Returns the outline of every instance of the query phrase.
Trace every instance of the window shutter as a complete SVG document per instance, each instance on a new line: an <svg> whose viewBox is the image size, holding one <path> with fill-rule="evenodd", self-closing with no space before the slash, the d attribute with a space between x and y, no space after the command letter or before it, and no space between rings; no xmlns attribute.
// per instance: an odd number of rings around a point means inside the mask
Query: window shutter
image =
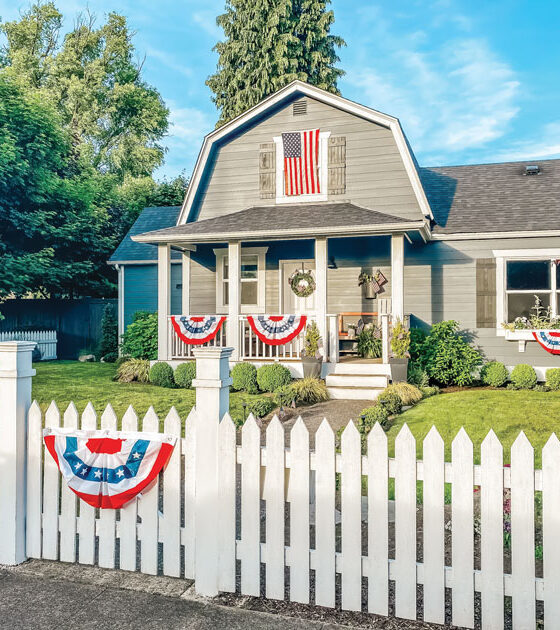
<svg viewBox="0 0 560 630"><path fill-rule="evenodd" d="M476 259L476 324L478 328L495 328L497 324L496 321L496 262L494 258Z"/></svg>
<svg viewBox="0 0 560 630"><path fill-rule="evenodd" d="M259 158L259 181L260 199L266 199L276 198L276 148L275 143L265 143L260 145Z"/></svg>
<svg viewBox="0 0 560 630"><path fill-rule="evenodd" d="M344 194L346 191L346 136L330 136L328 142L328 195Z"/></svg>

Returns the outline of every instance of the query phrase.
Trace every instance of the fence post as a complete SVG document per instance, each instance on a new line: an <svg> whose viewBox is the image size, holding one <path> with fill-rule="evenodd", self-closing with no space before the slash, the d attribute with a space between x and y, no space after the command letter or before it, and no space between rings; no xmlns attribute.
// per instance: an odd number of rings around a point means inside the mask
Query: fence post
<svg viewBox="0 0 560 630"><path fill-rule="evenodd" d="M32 368L32 352L36 344L32 342L20 341L0 342L0 533L0 564L17 565L26 559L25 543L26 459L27 415L31 402L31 393L32 377L36 372Z"/></svg>
<svg viewBox="0 0 560 630"><path fill-rule="evenodd" d="M221 418L229 411L229 387L232 381L229 375L229 359L233 351L232 347L203 347L193 350L196 361L196 378L193 382L196 392L195 447L195 587L197 593L208 597L218 595L219 560L218 553L219 530L218 526L219 502L218 471L218 429Z"/></svg>

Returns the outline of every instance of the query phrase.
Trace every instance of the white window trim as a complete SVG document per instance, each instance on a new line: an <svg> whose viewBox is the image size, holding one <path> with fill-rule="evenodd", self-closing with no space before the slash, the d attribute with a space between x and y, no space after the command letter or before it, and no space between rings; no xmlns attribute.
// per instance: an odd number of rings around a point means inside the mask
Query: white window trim
<svg viewBox="0 0 560 630"><path fill-rule="evenodd" d="M507 261L514 260L547 260L560 259L560 248L544 248L542 249L500 250L493 250L493 255L496 260L496 319L497 327L496 332L497 336L504 337L513 340L530 340L528 335L524 335L529 331L508 331L502 327L502 323L506 322L507 314L507 294L506 275ZM551 290L542 292L548 292L552 295L560 290L557 284L557 269L553 266L551 272ZM556 300L551 299L551 309L553 314L556 314ZM525 291L528 293L535 293L540 292L535 290ZM524 291L512 291L512 293L521 293Z"/></svg>
<svg viewBox="0 0 560 630"><path fill-rule="evenodd" d="M254 255L258 256L257 284L258 286L258 305L241 305L240 310L241 314L264 314L266 311L266 255L269 247L241 247L241 256ZM216 257L216 314L226 314L230 311L228 305L224 305L223 292L223 260L228 254L228 248L217 248L213 250Z"/></svg>
<svg viewBox="0 0 560 630"><path fill-rule="evenodd" d="M283 166L284 162L283 155L283 151L282 136L275 136L273 139L275 143L276 151L276 204L327 201L328 197L328 140L331 134L331 131L319 132L319 177L320 187L323 192L319 194L286 196L284 193L283 176ZM304 131L305 130L297 130L292 133Z"/></svg>

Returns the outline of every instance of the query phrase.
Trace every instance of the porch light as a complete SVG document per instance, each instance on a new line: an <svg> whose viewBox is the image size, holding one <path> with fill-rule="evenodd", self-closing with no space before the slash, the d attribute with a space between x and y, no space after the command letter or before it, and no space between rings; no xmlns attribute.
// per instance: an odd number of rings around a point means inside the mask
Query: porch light
<svg viewBox="0 0 560 630"><path fill-rule="evenodd" d="M328 269L337 269L337 265L334 256L330 256L328 260L328 264L327 265Z"/></svg>

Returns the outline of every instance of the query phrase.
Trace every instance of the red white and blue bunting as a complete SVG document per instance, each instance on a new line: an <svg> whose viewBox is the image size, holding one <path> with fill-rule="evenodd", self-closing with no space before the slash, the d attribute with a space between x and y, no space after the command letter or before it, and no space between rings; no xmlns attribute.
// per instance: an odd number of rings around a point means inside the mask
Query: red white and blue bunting
<svg viewBox="0 0 560 630"><path fill-rule="evenodd" d="M175 437L154 433L132 433L113 431L95 431L47 428L44 432L44 442L70 489L89 505L98 508L120 509L155 480L170 458L176 441Z"/></svg>
<svg viewBox="0 0 560 630"><path fill-rule="evenodd" d="M534 339L546 350L550 353L556 355L560 354L560 330L540 330L532 332Z"/></svg>
<svg viewBox="0 0 560 630"><path fill-rule="evenodd" d="M294 339L305 327L307 320L306 315L259 315L246 317L251 328L258 338L264 343L268 345L283 345Z"/></svg>
<svg viewBox="0 0 560 630"><path fill-rule="evenodd" d="M212 315L202 316L181 316L171 316L172 325L179 338L185 343L194 345L207 343L215 337L225 321L227 317L223 316L220 317Z"/></svg>

